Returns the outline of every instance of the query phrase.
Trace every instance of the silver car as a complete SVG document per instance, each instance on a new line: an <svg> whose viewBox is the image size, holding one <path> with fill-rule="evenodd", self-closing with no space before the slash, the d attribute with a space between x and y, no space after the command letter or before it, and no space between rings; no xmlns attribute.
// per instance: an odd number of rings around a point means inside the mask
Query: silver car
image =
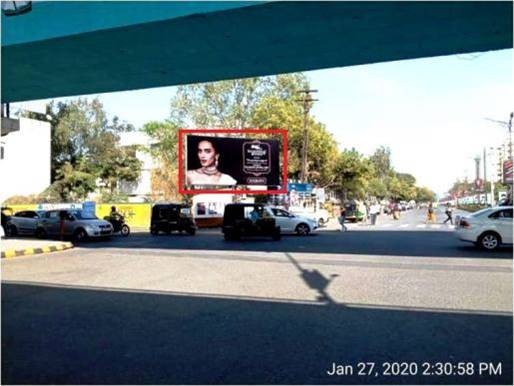
<svg viewBox="0 0 514 386"><path fill-rule="evenodd" d="M27 235L35 235L36 233L38 223L44 215L44 211L25 210L27 211L21 211L16 213L10 217L7 223L6 230L8 236Z"/></svg>
<svg viewBox="0 0 514 386"><path fill-rule="evenodd" d="M295 233L301 236L306 236L310 233L314 231L318 228L318 224L316 220L311 218L303 217L295 215L283 209L279 208L270 208L273 214L275 219L276 225L280 226L281 233Z"/></svg>
<svg viewBox="0 0 514 386"><path fill-rule="evenodd" d="M81 241L89 238L110 237L113 232L113 226L107 221L98 219L96 216L79 210L52 210L46 212L43 217L38 223L36 231L36 235L41 238L56 236L61 236L61 217L63 222L63 236L72 238L76 241Z"/></svg>

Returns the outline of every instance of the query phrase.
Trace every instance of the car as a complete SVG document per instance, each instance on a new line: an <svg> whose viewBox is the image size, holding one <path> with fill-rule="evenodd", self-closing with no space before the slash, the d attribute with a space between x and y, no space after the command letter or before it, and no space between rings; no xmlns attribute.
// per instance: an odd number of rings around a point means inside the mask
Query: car
<svg viewBox="0 0 514 386"><path fill-rule="evenodd" d="M195 235L197 227L192 215L190 206L183 203L168 203L164 204L157 204L153 205L152 209L150 231L151 235L158 235L160 231L169 234L174 231L182 232L186 232L191 235Z"/></svg>
<svg viewBox="0 0 514 386"><path fill-rule="evenodd" d="M12 216L11 215L7 222L8 236L26 235L35 235L36 233L38 223L42 218L44 214L44 211L25 210L27 211L23 211L17 212Z"/></svg>
<svg viewBox="0 0 514 386"><path fill-rule="evenodd" d="M272 237L273 240L277 241L281 239L281 228L276 224L276 220L270 207L262 204L240 203L226 204L224 213L222 230L225 240L237 240L242 237L257 236L261 236Z"/></svg>
<svg viewBox="0 0 514 386"><path fill-rule="evenodd" d="M93 214L88 213L81 210L50 210L45 212L41 219L37 223L36 234L39 238L54 237L61 236L61 220L63 225L63 236L67 238L71 238L76 241L82 241L91 238L107 238L112 236L113 230L112 225L107 221L99 219Z"/></svg>
<svg viewBox="0 0 514 386"><path fill-rule="evenodd" d="M513 207L501 206L503 207L486 208L465 216L460 216L456 222L455 233L460 240L471 242L478 246L488 250L492 250L496 249L501 245L513 244Z"/></svg>
<svg viewBox="0 0 514 386"><path fill-rule="evenodd" d="M306 236L317 229L318 225L317 221L313 219L295 215L283 209L271 207L271 210L275 218L276 223L280 228L282 234L287 233L295 233L301 236Z"/></svg>
<svg viewBox="0 0 514 386"><path fill-rule="evenodd" d="M289 212L295 215L315 220L320 227L326 224L329 220L329 214L327 210L323 208L323 204L321 202L317 202L315 207L307 207L293 206L289 207Z"/></svg>

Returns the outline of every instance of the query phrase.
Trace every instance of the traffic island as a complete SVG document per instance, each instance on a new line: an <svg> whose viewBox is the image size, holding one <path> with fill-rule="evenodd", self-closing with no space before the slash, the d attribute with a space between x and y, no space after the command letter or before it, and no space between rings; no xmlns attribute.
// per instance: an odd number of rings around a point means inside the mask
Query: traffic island
<svg viewBox="0 0 514 386"><path fill-rule="evenodd" d="M75 247L72 243L68 242L55 241L51 240L18 239L1 239L1 258L8 258L22 256L27 256L37 254L47 253L61 251Z"/></svg>

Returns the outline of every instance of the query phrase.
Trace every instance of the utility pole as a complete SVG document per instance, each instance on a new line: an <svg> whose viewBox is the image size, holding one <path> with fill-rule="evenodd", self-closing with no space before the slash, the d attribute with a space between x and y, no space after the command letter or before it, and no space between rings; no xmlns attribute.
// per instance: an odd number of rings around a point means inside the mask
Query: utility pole
<svg viewBox="0 0 514 386"><path fill-rule="evenodd" d="M484 190L483 188L485 195L485 204L487 205L488 202L487 197L487 185L486 187L487 181L487 166L486 151L486 147L484 147L483 152L483 160L484 178Z"/></svg>
<svg viewBox="0 0 514 386"><path fill-rule="evenodd" d="M317 99L312 99L310 94L319 91L315 90L305 89L307 90L299 90L298 93L302 94L302 99L295 100L302 103L304 112L304 120L303 137L302 158L300 179L302 183L306 183L307 173L307 155L309 138L308 133L307 124L309 111L312 106L312 102L319 100Z"/></svg>
<svg viewBox="0 0 514 386"><path fill-rule="evenodd" d="M474 159L475 163L475 170L476 174L475 183L475 189L477 193L477 204L481 203L480 202L480 192L478 188L479 187L478 182L479 184L480 174L480 164L481 158L480 156L476 156Z"/></svg>

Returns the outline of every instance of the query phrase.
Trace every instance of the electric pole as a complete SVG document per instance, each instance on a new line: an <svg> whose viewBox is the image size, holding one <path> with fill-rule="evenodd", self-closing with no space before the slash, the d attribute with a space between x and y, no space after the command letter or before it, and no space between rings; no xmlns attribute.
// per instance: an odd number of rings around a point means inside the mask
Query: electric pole
<svg viewBox="0 0 514 386"><path fill-rule="evenodd" d="M486 206L488 201L487 198L487 185L486 187L487 181L487 168L486 151L486 147L484 147L483 152L483 163L484 175L484 179L483 183L484 185L485 201Z"/></svg>
<svg viewBox="0 0 514 386"><path fill-rule="evenodd" d="M303 142L302 152L301 169L300 179L302 183L306 183L307 173L307 157L308 145L309 139L307 126L308 120L308 115L313 102L319 99L312 99L310 94L319 91L317 90L299 90L298 93L302 94L302 99L295 100L302 103L304 112Z"/></svg>

